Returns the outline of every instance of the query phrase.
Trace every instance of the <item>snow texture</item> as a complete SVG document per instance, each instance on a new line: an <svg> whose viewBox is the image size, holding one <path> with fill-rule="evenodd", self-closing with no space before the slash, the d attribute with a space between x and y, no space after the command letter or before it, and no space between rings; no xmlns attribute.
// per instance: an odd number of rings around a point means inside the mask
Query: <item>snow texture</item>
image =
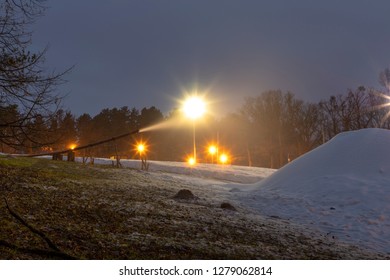
<svg viewBox="0 0 390 280"><path fill-rule="evenodd" d="M265 215L272 215L320 230L333 237L384 253L390 253L390 138L390 131L381 129L364 129L340 134L327 143L302 156L279 170L261 182L252 185L246 193L239 196L243 203L256 209Z"/></svg>

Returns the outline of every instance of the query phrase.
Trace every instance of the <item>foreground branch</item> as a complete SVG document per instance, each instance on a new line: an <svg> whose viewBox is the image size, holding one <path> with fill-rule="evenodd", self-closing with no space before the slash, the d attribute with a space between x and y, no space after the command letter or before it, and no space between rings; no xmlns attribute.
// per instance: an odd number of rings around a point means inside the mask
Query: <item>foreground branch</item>
<svg viewBox="0 0 390 280"><path fill-rule="evenodd" d="M45 250L37 248L23 248L3 240L0 240L0 246L8 248L19 252L22 253L32 254L41 256L49 258L56 258L68 260L75 260L76 258L60 251Z"/></svg>
<svg viewBox="0 0 390 280"><path fill-rule="evenodd" d="M5 197L4 199L7 209L11 215L23 225L29 229L32 232L37 235L46 242L49 247L52 251L38 249L34 249L22 248L2 240L0 240L0 245L3 246L22 252L37 254L46 256L59 257L66 259L76 259L76 258L65 253L60 250L44 233L36 229L32 226L26 222L26 221L10 208L6 199Z"/></svg>

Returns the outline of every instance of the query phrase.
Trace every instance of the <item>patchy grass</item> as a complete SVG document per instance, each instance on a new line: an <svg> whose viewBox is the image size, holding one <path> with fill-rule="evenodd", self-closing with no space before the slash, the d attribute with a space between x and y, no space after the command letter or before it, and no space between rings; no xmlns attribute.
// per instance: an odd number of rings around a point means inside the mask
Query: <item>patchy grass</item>
<svg viewBox="0 0 390 280"><path fill-rule="evenodd" d="M220 208L221 201L214 201L211 189L206 193L186 182L166 176L157 177L150 173L136 170L89 166L75 163L51 161L43 159L0 157L0 191L2 198L6 198L11 209L17 213L29 224L46 235L65 253L80 259L379 259L383 259L383 256L343 244L292 225L287 221L272 219L256 215L241 207L237 207L237 212ZM20 223L7 210L4 200L0 200L0 241L15 245L19 248L36 248L48 250L47 244L43 240ZM42 259L53 258L46 255L14 249L0 245L0 259ZM175 199L175 194L181 189L190 189L198 198L193 200Z"/></svg>

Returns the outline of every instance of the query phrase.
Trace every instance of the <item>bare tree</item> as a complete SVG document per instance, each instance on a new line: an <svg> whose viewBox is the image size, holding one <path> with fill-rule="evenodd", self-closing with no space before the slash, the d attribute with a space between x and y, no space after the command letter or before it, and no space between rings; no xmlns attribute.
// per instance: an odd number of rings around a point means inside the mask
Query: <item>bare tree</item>
<svg viewBox="0 0 390 280"><path fill-rule="evenodd" d="M51 118L59 107L63 96L56 92L57 86L64 82L63 77L70 69L60 73L47 72L44 67L44 57L46 49L36 53L32 53L28 50L31 44L32 31L29 29L36 19L43 15L45 9L44 0L0 0L0 123L0 142L12 147L22 147L27 143L36 146L47 145L47 138L42 139L35 135L34 124L37 119L48 127ZM9 115L17 108L13 116ZM7 118L2 117L7 114Z"/></svg>
<svg viewBox="0 0 390 280"><path fill-rule="evenodd" d="M390 69L388 68L387 68L380 72L379 77L379 82L382 86L386 88L387 91L390 91Z"/></svg>

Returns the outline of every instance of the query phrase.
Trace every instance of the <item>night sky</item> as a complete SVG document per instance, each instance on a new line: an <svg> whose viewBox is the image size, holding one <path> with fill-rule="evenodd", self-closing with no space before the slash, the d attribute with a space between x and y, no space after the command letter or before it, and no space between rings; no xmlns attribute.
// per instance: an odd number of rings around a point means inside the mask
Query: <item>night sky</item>
<svg viewBox="0 0 390 280"><path fill-rule="evenodd" d="M292 92L298 97L306 101L317 102L332 95L342 94L361 85L379 88L378 73L390 65L390 0L321 1L303 0L292 1L230 0L198 0L194 1L178 0L112 0L50 0L46 14L34 25L33 48L39 49L49 46L45 61L48 69L60 71L74 65L75 69L65 78L70 82L60 87L59 91L68 94L63 105L77 115L84 113L97 114L101 109L124 106L139 108L155 106L165 114L177 106L185 91L190 91L197 88L199 92L207 92L207 98L211 100L210 109L220 115L238 110L247 96L255 96L266 90L275 89Z"/></svg>

